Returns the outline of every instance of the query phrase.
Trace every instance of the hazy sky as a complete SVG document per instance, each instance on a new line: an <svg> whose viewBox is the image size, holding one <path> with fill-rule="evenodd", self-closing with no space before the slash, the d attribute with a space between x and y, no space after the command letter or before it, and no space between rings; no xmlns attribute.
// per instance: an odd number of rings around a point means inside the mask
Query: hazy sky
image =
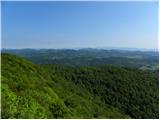
<svg viewBox="0 0 160 120"><path fill-rule="evenodd" d="M121 47L144 48L158 48L158 2L57 2L51 1L53 2L2 2L2 48L62 48L103 47Z"/></svg>

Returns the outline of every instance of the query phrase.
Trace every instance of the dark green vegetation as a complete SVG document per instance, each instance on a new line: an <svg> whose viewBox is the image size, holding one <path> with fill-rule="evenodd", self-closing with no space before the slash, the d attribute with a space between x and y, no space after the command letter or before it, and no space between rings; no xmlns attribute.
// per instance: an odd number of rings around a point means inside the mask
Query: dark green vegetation
<svg viewBox="0 0 160 120"><path fill-rule="evenodd" d="M39 49L41 50L29 49L12 50L6 49L8 50L2 50L2 52L5 52L15 54L26 58L37 64L58 64L70 66L99 66L108 64L116 66L122 66L134 68L144 69L155 70L159 68L158 59L158 52L140 51L132 51L118 50L114 50L94 49L82 49L78 50L66 49L55 50L57 49Z"/></svg>
<svg viewBox="0 0 160 120"><path fill-rule="evenodd" d="M14 55L6 54L2 54L1 58L2 60L1 68L2 66L2 72L1 76L2 82L1 88L2 94L2 118L151 118L158 118L158 97L159 99L158 92L158 70L154 71L134 69L121 67L115 67L110 65L95 67L88 67L90 66L82 67L75 67L59 65L36 65L29 61Z"/></svg>

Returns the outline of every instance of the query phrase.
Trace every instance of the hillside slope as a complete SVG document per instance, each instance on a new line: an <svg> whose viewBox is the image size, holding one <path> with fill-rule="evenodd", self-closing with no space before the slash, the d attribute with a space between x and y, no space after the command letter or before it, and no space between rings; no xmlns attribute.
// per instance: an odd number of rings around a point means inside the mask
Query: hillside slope
<svg viewBox="0 0 160 120"><path fill-rule="evenodd" d="M2 62L1 66L2 68L2 91L2 118L131 118L158 118L158 97L159 99L158 92L158 72L148 71L144 71L136 69L123 68L110 66L96 67L70 67L58 65L36 65L31 62L17 56L9 54L1 54Z"/></svg>
<svg viewBox="0 0 160 120"><path fill-rule="evenodd" d="M158 109L159 103L158 104L159 96L159 82L158 71L152 71L126 68L110 66L94 67L68 67L57 65L42 65L42 66L47 68L51 73L56 74L62 76L67 80L69 81L69 80L82 87L85 88L96 97L100 97L102 101L106 102L105 103L120 109L120 110L125 112L125 113L133 118L158 118L159 116L159 107Z"/></svg>
<svg viewBox="0 0 160 120"><path fill-rule="evenodd" d="M121 111L117 108L107 105L101 101L99 97L94 98L94 96L86 89L64 78L57 74L53 74L49 72L46 68L38 66L22 58L18 57L14 55L6 54L1 54L2 61L2 65L1 63L2 71L1 78L2 86L1 90L2 94L2 118L129 118L129 116L125 115L123 111Z"/></svg>

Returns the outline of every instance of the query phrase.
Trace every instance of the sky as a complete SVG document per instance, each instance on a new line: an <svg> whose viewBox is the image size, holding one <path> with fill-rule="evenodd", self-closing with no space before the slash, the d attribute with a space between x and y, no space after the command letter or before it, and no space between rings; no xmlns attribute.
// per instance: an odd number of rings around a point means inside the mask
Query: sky
<svg viewBox="0 0 160 120"><path fill-rule="evenodd" d="M2 48L12 48L16 49L23 48L51 48L55 49L60 48L85 48L108 47L118 47L137 48L158 49L158 2L118 2L81 2L58 2L54 1L46 2L32 2L34 1L27 2L23 1L15 2L7 1L2 3L2 14Z"/></svg>

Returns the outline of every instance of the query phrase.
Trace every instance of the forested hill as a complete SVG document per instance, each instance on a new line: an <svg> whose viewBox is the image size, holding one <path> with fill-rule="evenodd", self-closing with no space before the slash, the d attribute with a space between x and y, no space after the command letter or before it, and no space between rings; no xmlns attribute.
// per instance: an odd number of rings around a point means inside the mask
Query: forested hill
<svg viewBox="0 0 160 120"><path fill-rule="evenodd" d="M2 71L1 75L2 108L2 118L151 118L158 118L158 97L159 99L158 92L158 71L147 71L135 69L123 68L110 66L94 67L72 67L61 65L36 65L29 61L14 55L8 54L1 54L2 65L1 63Z"/></svg>
<svg viewBox="0 0 160 120"><path fill-rule="evenodd" d="M159 68L159 56L158 52L148 51L135 51L119 50L115 50L95 49L81 49L77 50L69 49L2 49L2 53L8 53L15 54L19 56L23 57L37 64L57 64L71 66L96 66L107 65L105 64L123 67L127 67L143 69L156 70Z"/></svg>

